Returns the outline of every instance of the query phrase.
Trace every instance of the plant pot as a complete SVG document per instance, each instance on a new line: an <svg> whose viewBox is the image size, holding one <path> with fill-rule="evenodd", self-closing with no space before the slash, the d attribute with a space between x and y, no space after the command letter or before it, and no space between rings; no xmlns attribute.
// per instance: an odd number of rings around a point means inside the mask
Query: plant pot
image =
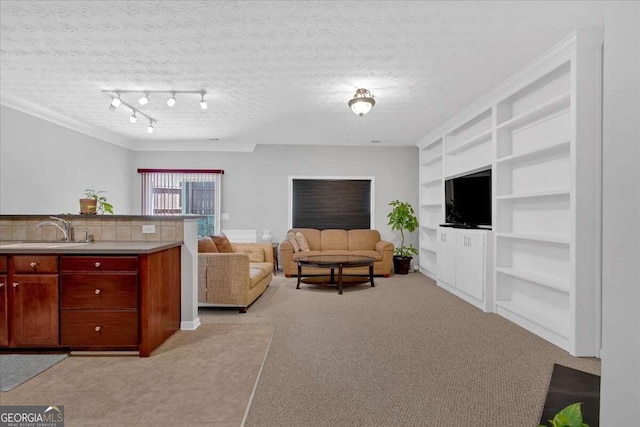
<svg viewBox="0 0 640 427"><path fill-rule="evenodd" d="M412 259L412 257L393 256L393 260L394 268L394 272L397 274L408 274L410 269L410 263Z"/></svg>
<svg viewBox="0 0 640 427"><path fill-rule="evenodd" d="M96 200L94 199L88 198L90 199L81 199L79 200L80 204L80 213L83 214L96 214L96 210L97 206Z"/></svg>

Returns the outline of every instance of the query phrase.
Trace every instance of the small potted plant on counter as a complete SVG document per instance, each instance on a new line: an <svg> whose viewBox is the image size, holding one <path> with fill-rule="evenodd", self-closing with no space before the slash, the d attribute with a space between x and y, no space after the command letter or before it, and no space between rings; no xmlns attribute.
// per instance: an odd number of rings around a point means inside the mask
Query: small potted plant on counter
<svg viewBox="0 0 640 427"><path fill-rule="evenodd" d="M85 189L85 197L80 199L80 214L101 214L108 213L113 214L113 205L107 202L106 198L103 194L107 191L97 191L90 189Z"/></svg>
<svg viewBox="0 0 640 427"><path fill-rule="evenodd" d="M388 219L388 225L390 225L392 230L400 231L401 235L401 242L400 246L395 248L393 260L394 264L394 270L396 274L408 274L412 257L418 254L418 250L411 245L404 246L404 231L411 232L415 231L418 227L418 220L412 206L407 202L403 202L396 200L388 203L394 209L387 215Z"/></svg>

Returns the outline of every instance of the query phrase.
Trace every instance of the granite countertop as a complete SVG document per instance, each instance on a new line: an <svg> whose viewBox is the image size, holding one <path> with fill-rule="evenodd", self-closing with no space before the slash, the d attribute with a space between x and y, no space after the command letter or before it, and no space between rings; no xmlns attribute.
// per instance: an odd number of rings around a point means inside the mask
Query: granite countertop
<svg viewBox="0 0 640 427"><path fill-rule="evenodd" d="M90 254L148 254L183 245L183 241L99 241L86 243L82 242L52 242L16 241L2 241L0 244L0 254ZM24 243L31 247L11 246L21 244ZM32 247L38 244L44 245L41 247Z"/></svg>

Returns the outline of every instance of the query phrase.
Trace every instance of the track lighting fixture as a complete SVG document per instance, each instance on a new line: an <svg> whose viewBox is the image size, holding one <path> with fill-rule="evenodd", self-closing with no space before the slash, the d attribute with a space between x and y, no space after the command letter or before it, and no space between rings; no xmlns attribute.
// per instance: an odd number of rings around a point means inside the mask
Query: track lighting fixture
<svg viewBox="0 0 640 427"><path fill-rule="evenodd" d="M175 105L176 101L175 96L175 92L172 92L172 96L167 100L167 104L169 107L173 107Z"/></svg>
<svg viewBox="0 0 640 427"><path fill-rule="evenodd" d="M207 101L204 99L204 95L207 93L204 91L202 91L201 94L201 98L200 105L201 109L205 110L208 109Z"/></svg>
<svg viewBox="0 0 640 427"><path fill-rule="evenodd" d="M114 89L112 90L103 90L101 91L111 97L111 102L108 109L113 112L121 104L125 106L131 110L131 114L129 119L131 123L136 123L138 115L142 115L149 120L149 125L146 131L151 134L154 130L154 123L158 123L156 119L146 114L139 109L124 101L121 97L122 94L138 94L142 93L144 95L137 100L141 105L145 105L149 103L149 95L152 93L166 93L170 94L170 98L167 101L167 105L172 108L176 103L176 94L197 94L201 95L200 108L205 111L208 107L205 97L207 93L205 90L191 91L169 90L165 91L161 90L126 90Z"/></svg>
<svg viewBox="0 0 640 427"><path fill-rule="evenodd" d="M145 92L144 94L138 101L140 105L146 105L149 101L148 93Z"/></svg>

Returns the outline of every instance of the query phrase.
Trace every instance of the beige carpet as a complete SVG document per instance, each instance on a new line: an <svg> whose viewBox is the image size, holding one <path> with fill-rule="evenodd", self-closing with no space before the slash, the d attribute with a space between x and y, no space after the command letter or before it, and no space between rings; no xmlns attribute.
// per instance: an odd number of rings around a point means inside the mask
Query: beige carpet
<svg viewBox="0 0 640 427"><path fill-rule="evenodd" d="M536 426L541 414L554 362L599 375L600 360L572 357L568 353L495 314L486 314L439 288L429 279L418 273L377 279L375 289L364 285L346 289L343 296L329 288L315 288L304 285L295 290L295 279L284 279L281 274L244 315L238 315L236 311L200 310L202 323L274 324L276 329L269 352L246 422L246 426L264 427L289 426L441 426L472 427L498 426L521 427Z"/></svg>
<svg viewBox="0 0 640 427"><path fill-rule="evenodd" d="M0 405L64 405L66 426L192 426L237 427L241 424L273 334L273 328L268 325L204 325L195 331L179 331L149 358L127 357L70 357L11 391L0 394Z"/></svg>

